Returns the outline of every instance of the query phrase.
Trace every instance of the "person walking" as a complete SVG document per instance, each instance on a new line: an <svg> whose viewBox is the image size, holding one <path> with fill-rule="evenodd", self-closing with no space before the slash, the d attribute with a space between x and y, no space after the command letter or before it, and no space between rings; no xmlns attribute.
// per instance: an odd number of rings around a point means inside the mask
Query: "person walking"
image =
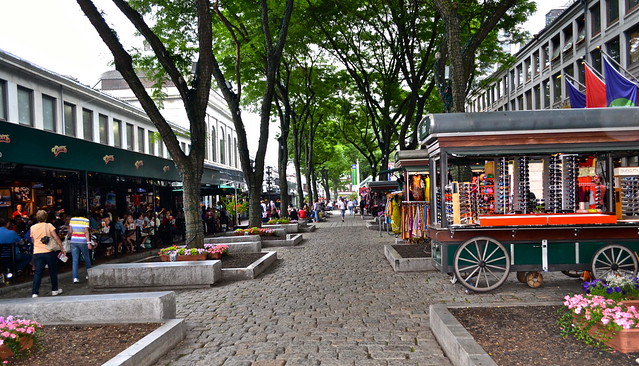
<svg viewBox="0 0 639 366"><path fill-rule="evenodd" d="M346 205L343 198L340 197L337 203L337 207L340 211L342 220L342 222L344 222L346 207Z"/></svg>
<svg viewBox="0 0 639 366"><path fill-rule="evenodd" d="M89 226L89 221L86 209L80 208L75 213L74 217L71 218L69 225L70 242L72 258L72 270L73 282L74 284L79 283L79 257L81 252L84 259L85 267L87 271L91 268L91 259L88 246L91 241Z"/></svg>
<svg viewBox="0 0 639 366"><path fill-rule="evenodd" d="M32 284L32 298L38 297L43 273L46 265L48 268L51 284L52 296L56 296L62 293L62 289L58 287L58 276L57 251L48 249L46 243L41 242L44 237L48 238L47 242L53 240L65 255L67 254L61 244L61 241L55 231L55 227L51 224L46 222L48 214L43 210L39 210L36 214L37 223L30 228L30 234L34 248L33 260L35 268L35 272Z"/></svg>

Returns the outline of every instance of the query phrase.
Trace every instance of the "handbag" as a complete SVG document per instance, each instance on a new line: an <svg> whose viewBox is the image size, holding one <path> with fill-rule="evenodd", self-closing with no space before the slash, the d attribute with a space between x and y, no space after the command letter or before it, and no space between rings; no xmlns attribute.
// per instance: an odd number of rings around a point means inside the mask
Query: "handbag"
<svg viewBox="0 0 639 366"><path fill-rule="evenodd" d="M59 245L55 240L51 240L52 238L47 235L41 238L41 242L46 245L46 248L50 251L56 251L60 250L60 246ZM48 230L48 225L47 228Z"/></svg>
<svg viewBox="0 0 639 366"><path fill-rule="evenodd" d="M65 236L64 240L62 242L62 248L64 248L65 252L69 252L71 251L70 244L70 240L68 236Z"/></svg>

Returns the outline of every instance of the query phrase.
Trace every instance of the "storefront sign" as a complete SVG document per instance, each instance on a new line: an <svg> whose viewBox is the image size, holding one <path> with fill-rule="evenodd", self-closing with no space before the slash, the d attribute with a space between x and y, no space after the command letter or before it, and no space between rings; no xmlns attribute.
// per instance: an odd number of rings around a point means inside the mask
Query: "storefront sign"
<svg viewBox="0 0 639 366"><path fill-rule="evenodd" d="M61 153L68 153L66 145L61 146L55 145L55 146L51 148L51 151L54 155L56 158Z"/></svg>

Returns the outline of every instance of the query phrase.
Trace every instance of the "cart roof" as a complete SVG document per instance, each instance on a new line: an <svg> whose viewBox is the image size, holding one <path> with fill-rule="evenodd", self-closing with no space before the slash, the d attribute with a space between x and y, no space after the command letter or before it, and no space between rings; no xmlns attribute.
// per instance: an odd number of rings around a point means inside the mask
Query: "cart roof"
<svg viewBox="0 0 639 366"><path fill-rule="evenodd" d="M420 122L419 131L420 144L427 146L430 156L442 149L455 153L476 155L490 153L500 154L509 153L547 153L552 151L575 152L600 151L639 150L639 107L618 108L563 109L555 110L523 111L435 114L428 115Z"/></svg>

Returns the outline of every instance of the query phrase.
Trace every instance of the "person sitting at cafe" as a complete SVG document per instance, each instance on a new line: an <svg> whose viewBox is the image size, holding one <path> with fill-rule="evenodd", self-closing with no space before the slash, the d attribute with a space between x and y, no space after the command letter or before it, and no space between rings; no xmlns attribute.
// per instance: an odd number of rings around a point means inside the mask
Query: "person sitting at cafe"
<svg viewBox="0 0 639 366"><path fill-rule="evenodd" d="M132 253L136 251L135 246L137 239L137 233L136 228L135 221L132 215L125 215L124 221L123 226L124 224L125 233L123 237L127 252Z"/></svg>
<svg viewBox="0 0 639 366"><path fill-rule="evenodd" d="M14 211L12 215L12 219L14 219L19 216L24 218L28 218L29 217L28 213L24 210L21 204L17 204L16 206L16 210Z"/></svg>
<svg viewBox="0 0 639 366"><path fill-rule="evenodd" d="M15 260L15 266L12 270L17 273L24 270L29 266L32 259L31 255L23 252L20 248L24 243L24 242L16 232L8 228L11 222L4 218L0 218L0 246L14 246ZM4 264L11 265L11 251L0 250L0 261L4 262Z"/></svg>

